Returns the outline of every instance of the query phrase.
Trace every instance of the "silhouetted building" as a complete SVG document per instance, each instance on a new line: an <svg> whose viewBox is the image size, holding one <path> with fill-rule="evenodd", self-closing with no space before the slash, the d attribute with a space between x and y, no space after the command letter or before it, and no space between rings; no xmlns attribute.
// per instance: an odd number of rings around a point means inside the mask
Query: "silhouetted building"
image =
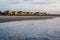
<svg viewBox="0 0 60 40"><path fill-rule="evenodd" d="M18 16L16 15L18 15L18 12L16 11L12 11L12 15Z"/></svg>
<svg viewBox="0 0 60 40"><path fill-rule="evenodd" d="M39 16L40 12L35 12L34 15Z"/></svg>
<svg viewBox="0 0 60 40"><path fill-rule="evenodd" d="M22 11L18 11L18 13L17 11L18 15L22 16L21 15Z"/></svg>
<svg viewBox="0 0 60 40"><path fill-rule="evenodd" d="M42 16L46 16L47 15L46 12L41 12L40 15Z"/></svg>
<svg viewBox="0 0 60 40"><path fill-rule="evenodd" d="M30 12L26 12L26 15L29 16L30 14Z"/></svg>
<svg viewBox="0 0 60 40"><path fill-rule="evenodd" d="M0 16L2 14L1 10L0 12Z"/></svg>
<svg viewBox="0 0 60 40"><path fill-rule="evenodd" d="M31 12L31 15L34 16L34 14L35 13Z"/></svg>
<svg viewBox="0 0 60 40"><path fill-rule="evenodd" d="M4 12L2 12L1 15L8 15Z"/></svg>
<svg viewBox="0 0 60 40"><path fill-rule="evenodd" d="M5 15L8 15L9 11L6 11L2 13Z"/></svg>
<svg viewBox="0 0 60 40"><path fill-rule="evenodd" d="M10 15L10 16L14 14L10 11L8 11L8 15Z"/></svg>

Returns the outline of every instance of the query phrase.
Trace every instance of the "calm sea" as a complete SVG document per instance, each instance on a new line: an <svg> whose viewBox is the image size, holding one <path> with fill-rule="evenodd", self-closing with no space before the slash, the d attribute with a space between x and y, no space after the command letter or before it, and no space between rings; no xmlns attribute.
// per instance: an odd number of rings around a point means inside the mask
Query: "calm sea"
<svg viewBox="0 0 60 40"><path fill-rule="evenodd" d="M50 19L36 20L32 20L18 21L10 22L0 23L0 40L60 40L60 18L52 18L54 19Z"/></svg>

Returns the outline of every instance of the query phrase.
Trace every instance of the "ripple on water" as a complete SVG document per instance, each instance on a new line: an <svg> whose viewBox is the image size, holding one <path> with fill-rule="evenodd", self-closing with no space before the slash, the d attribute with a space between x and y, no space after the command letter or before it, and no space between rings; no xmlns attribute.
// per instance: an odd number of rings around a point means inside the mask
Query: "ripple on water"
<svg viewBox="0 0 60 40"><path fill-rule="evenodd" d="M60 18L54 18L56 19L52 19L42 20L32 20L18 21L12 22L0 23L0 40L60 40L60 30L59 32L60 28Z"/></svg>

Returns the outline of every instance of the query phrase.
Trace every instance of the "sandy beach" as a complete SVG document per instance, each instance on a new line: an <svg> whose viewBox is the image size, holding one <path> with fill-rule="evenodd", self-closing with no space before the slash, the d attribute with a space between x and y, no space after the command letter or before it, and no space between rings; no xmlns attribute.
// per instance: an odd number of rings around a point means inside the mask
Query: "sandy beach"
<svg viewBox="0 0 60 40"><path fill-rule="evenodd" d="M27 20L31 20L42 19L49 19L54 17L48 16L0 16L0 23L5 22L16 21Z"/></svg>

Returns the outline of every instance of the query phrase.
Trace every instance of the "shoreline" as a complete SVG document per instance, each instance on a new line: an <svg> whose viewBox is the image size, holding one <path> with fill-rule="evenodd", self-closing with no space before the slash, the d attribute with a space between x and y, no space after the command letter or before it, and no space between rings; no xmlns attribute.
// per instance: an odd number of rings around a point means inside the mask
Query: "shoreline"
<svg viewBox="0 0 60 40"><path fill-rule="evenodd" d="M52 19L54 17L50 16L0 16L0 23L7 22L16 21L27 20L36 20L41 19L39 20L44 19L42 20L47 19Z"/></svg>

